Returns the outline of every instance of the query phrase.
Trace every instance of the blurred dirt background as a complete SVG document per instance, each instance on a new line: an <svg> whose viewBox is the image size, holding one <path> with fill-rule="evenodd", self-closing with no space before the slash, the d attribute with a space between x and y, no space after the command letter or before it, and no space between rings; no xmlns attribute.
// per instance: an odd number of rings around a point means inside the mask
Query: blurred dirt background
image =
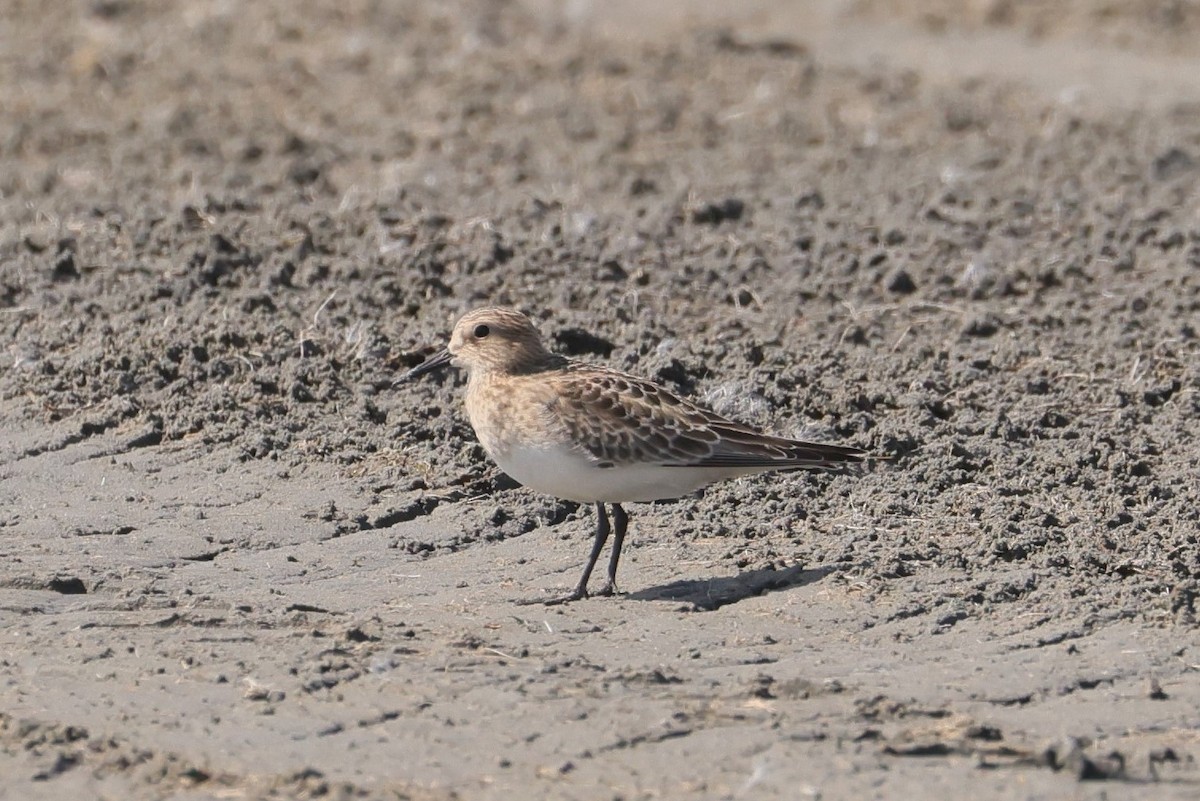
<svg viewBox="0 0 1200 801"><path fill-rule="evenodd" d="M1181 0L743 2L517 1L184 2L7 0L0 28L0 798L1034 798L1195 798L1200 790L1200 644L1195 613L1200 580L1200 189L1200 4ZM742 479L674 503L634 506L621 595L544 610L515 600L570 587L589 546L592 511L519 489L484 459L460 411L461 376L392 389L392 380L443 341L458 314L489 302L529 311L557 350L653 377L726 413L772 430L861 446L884 458L861 472Z"/></svg>

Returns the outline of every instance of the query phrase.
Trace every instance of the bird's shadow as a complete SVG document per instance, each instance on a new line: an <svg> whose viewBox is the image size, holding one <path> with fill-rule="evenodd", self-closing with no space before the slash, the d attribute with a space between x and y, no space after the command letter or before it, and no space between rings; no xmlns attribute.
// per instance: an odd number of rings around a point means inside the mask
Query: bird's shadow
<svg viewBox="0 0 1200 801"><path fill-rule="evenodd" d="M623 596L630 599L652 601L675 601L693 604L695 611L712 611L724 606L771 592L781 591L812 584L835 572L835 567L823 566L806 569L801 564L780 570L774 569L754 570L734 575L700 580L683 580L644 589Z"/></svg>

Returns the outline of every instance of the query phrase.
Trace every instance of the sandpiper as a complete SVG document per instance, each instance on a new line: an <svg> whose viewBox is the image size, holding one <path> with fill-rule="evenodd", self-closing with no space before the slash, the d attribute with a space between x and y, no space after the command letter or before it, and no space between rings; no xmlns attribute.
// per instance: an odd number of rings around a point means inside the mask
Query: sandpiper
<svg viewBox="0 0 1200 801"><path fill-rule="evenodd" d="M588 581L611 531L605 504L611 505L613 544L605 582L597 595L615 593L617 568L628 523L622 503L677 498L719 480L777 470L827 468L863 460L863 450L778 437L735 422L680 397L652 381L599 366L578 362L547 350L529 317L513 309L490 307L470 311L455 325L448 346L402 376L397 384L454 364L467 368L466 412L481 445L505 473L528 488L564 499L596 504L597 526L588 562L574 591L545 603L563 603L588 597Z"/></svg>

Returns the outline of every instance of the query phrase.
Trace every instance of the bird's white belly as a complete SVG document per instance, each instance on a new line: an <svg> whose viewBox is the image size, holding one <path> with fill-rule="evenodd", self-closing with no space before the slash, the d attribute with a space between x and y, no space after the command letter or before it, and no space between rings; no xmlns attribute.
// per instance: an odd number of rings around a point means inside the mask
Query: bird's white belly
<svg viewBox="0 0 1200 801"><path fill-rule="evenodd" d="M501 469L521 484L539 492L578 502L634 502L673 498L688 494L714 481L729 476L728 472L709 468L669 467L654 465L638 465L599 467L582 455L560 447L512 446L503 453L491 454Z"/></svg>

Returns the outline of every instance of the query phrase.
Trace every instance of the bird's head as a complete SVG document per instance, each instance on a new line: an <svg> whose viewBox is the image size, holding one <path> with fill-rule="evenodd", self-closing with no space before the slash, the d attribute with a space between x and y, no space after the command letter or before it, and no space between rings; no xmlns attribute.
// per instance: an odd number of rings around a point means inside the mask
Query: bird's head
<svg viewBox="0 0 1200 801"><path fill-rule="evenodd" d="M535 369L552 357L542 343L540 335L527 316L513 309L494 307L488 307L472 311L463 316L454 327L448 346L402 376L397 383L408 381L451 364L464 367L470 372L520 373Z"/></svg>

